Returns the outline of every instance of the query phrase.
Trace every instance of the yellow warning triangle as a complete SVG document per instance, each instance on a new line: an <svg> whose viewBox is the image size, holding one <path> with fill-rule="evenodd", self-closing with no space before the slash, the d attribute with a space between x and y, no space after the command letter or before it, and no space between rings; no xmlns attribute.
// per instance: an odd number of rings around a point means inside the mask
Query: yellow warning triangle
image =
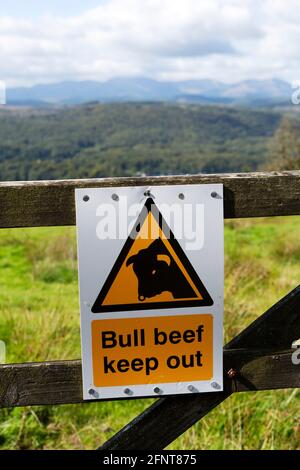
<svg viewBox="0 0 300 470"><path fill-rule="evenodd" d="M181 247L163 218L153 200L148 198L104 285L99 294L92 308L92 313L99 313L103 312L186 307L212 305L213 301Z"/></svg>

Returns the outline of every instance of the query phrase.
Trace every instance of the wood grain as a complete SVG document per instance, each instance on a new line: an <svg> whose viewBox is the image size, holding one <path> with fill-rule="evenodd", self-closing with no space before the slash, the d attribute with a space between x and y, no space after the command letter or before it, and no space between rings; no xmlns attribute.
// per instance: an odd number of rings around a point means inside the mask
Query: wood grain
<svg viewBox="0 0 300 470"><path fill-rule="evenodd" d="M84 188L130 186L143 186L185 184L199 184L220 183L224 184L224 210L225 218L259 217L265 216L300 215L300 171L287 171L283 172L269 172L234 174L172 176L133 178L115 178L45 181L19 182L0 182L0 199L1 203L0 220L0 228L75 225L75 209L74 192L75 188Z"/></svg>
<svg viewBox="0 0 300 470"><path fill-rule="evenodd" d="M81 361L54 361L52 362L16 364L0 365L0 407L10 407L34 405L46 405L76 403L82 403L82 384ZM281 352L261 350L224 350L224 376L226 393L285 388L300 387L300 378L299 367L293 365L291 359L292 351ZM175 397L174 399L190 407L193 399L192 394L185 397ZM233 379L228 378L227 371L233 368L237 371L237 376ZM213 400L216 394L219 398L219 393L205 394ZM194 395L198 401L199 395Z"/></svg>

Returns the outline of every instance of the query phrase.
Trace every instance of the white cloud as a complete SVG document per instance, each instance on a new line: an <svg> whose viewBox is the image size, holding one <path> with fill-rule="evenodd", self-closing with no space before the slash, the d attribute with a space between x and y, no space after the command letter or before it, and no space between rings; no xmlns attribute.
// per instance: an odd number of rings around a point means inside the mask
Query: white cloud
<svg viewBox="0 0 300 470"><path fill-rule="evenodd" d="M208 2L192 0L109 0L103 4L78 16L68 17L55 17L45 16L38 19L18 19L11 17L0 16L0 55L1 59L0 78L11 86L72 79L87 79L104 80L117 76L134 76L141 75L155 78L176 80L198 78L210 78L229 82L250 78L270 78L274 76L289 80L298 79L300 74L298 46L300 42L300 36L298 0L291 0L288 4L283 0L212 0Z"/></svg>

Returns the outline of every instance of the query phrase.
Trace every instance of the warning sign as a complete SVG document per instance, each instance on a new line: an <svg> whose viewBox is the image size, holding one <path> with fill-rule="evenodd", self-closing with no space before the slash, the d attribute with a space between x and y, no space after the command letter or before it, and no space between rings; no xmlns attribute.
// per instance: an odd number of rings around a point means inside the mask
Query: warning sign
<svg viewBox="0 0 300 470"><path fill-rule="evenodd" d="M98 188L76 189L76 204L81 322L83 389L83 399L117 398L220 391L223 386L223 267L223 186L218 184L206 185Z"/></svg>
<svg viewBox="0 0 300 470"><path fill-rule="evenodd" d="M181 247L152 199L148 198L101 291L92 308L92 312L96 313L120 310L138 310L201 306L212 306L213 301Z"/></svg>

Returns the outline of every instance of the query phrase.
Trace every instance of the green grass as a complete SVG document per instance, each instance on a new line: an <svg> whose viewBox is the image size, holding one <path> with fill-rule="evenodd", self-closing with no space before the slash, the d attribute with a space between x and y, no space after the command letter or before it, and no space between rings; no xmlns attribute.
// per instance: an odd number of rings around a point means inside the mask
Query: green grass
<svg viewBox="0 0 300 470"><path fill-rule="evenodd" d="M80 340L75 232L74 228L45 228L41 229L0 230L0 338L7 344L7 362L20 362L62 359L74 359L80 357ZM300 282L300 219L296 217L227 222L225 228L225 322L224 335L226 342ZM299 392L294 390L236 394L218 407L173 443L170 449L300 449L300 433ZM0 410L0 449L91 449L100 445L151 403L151 399L75 405L32 407Z"/></svg>

